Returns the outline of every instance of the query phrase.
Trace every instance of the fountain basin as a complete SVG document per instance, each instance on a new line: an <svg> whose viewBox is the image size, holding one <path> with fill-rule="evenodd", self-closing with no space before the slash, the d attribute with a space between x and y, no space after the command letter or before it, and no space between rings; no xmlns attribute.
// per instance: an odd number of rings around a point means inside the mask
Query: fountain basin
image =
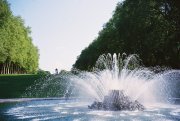
<svg viewBox="0 0 180 121"><path fill-rule="evenodd" d="M0 120L9 121L17 121L21 120L26 121L32 120L33 121L49 120L56 121L62 120L69 121L92 121L96 120L101 121L113 121L117 120L120 121L125 120L129 121L133 120L144 121L176 121L180 120L180 105L170 105L164 104L150 105L146 107L147 108L142 111L114 111L94 110L88 109L87 106L90 102L90 99L87 103L87 101L82 101L82 99L70 99L66 101L65 99L53 100L47 100L43 99L45 100L38 100L21 102L13 103L9 103L4 106L0 108Z"/></svg>

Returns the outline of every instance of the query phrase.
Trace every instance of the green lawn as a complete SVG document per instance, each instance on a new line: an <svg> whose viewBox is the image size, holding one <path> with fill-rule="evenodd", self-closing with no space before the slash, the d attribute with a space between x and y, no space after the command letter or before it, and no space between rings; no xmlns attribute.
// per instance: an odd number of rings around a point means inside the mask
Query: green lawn
<svg viewBox="0 0 180 121"><path fill-rule="evenodd" d="M39 75L0 75L0 98L16 98L21 97L21 96L24 92L26 88L34 83L34 81L42 77Z"/></svg>

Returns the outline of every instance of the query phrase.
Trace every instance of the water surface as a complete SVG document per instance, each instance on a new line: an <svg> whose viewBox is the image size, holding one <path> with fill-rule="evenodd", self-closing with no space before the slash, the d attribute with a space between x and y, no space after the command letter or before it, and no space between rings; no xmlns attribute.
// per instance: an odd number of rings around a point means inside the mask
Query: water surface
<svg viewBox="0 0 180 121"><path fill-rule="evenodd" d="M180 119L180 105L176 104L172 105L168 104L158 104L150 105L143 111L114 111L92 110L87 108L87 106L92 103L91 102L83 101L73 99L71 100L41 100L22 102L4 104L3 108L1 103L0 114L0 119L3 120L10 121L23 120L27 121L31 120L33 121L48 120L58 121L60 120L67 121L116 121L114 120L121 121L179 121Z"/></svg>

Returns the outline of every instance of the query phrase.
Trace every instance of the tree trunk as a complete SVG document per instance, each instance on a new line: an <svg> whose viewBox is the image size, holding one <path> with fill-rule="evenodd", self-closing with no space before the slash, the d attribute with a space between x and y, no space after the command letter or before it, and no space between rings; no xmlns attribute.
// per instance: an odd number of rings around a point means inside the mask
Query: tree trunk
<svg viewBox="0 0 180 121"><path fill-rule="evenodd" d="M7 74L10 74L10 63L8 61L7 66Z"/></svg>
<svg viewBox="0 0 180 121"><path fill-rule="evenodd" d="M4 74L5 72L5 63L3 63L2 73L0 74Z"/></svg>
<svg viewBox="0 0 180 121"><path fill-rule="evenodd" d="M3 64L1 64L0 70L0 74L2 74Z"/></svg>
<svg viewBox="0 0 180 121"><path fill-rule="evenodd" d="M20 74L20 67L18 65L18 74Z"/></svg>
<svg viewBox="0 0 180 121"><path fill-rule="evenodd" d="M3 67L3 63L1 64L0 65L0 74L2 74Z"/></svg>
<svg viewBox="0 0 180 121"><path fill-rule="evenodd" d="M9 64L10 69L9 74L12 74L12 63L10 61L10 66Z"/></svg>
<svg viewBox="0 0 180 121"><path fill-rule="evenodd" d="M7 63L5 63L5 69L3 70L5 70L4 74L7 74Z"/></svg>
<svg viewBox="0 0 180 121"><path fill-rule="evenodd" d="M15 68L14 63L12 63L12 73L15 74L14 70Z"/></svg>

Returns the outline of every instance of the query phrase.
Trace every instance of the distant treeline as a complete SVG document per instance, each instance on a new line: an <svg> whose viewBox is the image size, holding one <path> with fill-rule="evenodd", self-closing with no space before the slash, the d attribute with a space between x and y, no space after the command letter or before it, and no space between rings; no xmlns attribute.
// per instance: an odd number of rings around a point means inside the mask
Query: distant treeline
<svg viewBox="0 0 180 121"><path fill-rule="evenodd" d="M83 70L91 70L99 56L104 53L119 53L134 54L138 54L142 60L143 64L148 67L151 66L165 66L173 68L180 69L180 0L125 0L124 2L118 3L111 19L104 25L102 30L100 31L98 36L88 47L83 50L73 66L76 68Z"/></svg>
<svg viewBox="0 0 180 121"><path fill-rule="evenodd" d="M0 74L4 74L27 73L36 73L36 72L38 68L38 58L39 60L38 48L32 44L32 39L30 36L30 29L29 27L25 27L24 22L19 16L14 16L11 11L8 3L7 0L0 0Z"/></svg>

